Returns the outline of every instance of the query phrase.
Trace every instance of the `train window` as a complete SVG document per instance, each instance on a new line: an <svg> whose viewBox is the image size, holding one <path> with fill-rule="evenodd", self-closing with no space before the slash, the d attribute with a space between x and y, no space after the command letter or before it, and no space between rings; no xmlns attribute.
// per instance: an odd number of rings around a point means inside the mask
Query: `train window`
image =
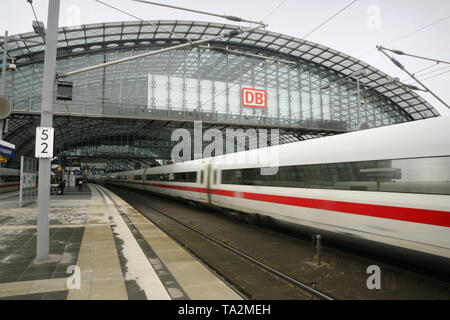
<svg viewBox="0 0 450 320"><path fill-rule="evenodd" d="M214 170L213 175L213 184L215 185L217 181L217 170Z"/></svg>
<svg viewBox="0 0 450 320"><path fill-rule="evenodd" d="M202 169L200 179L200 183L203 184L204 175L204 171Z"/></svg>
<svg viewBox="0 0 450 320"><path fill-rule="evenodd" d="M181 172L177 173L173 173L153 174L146 175L146 180L149 181L161 181L182 182L197 182L197 172Z"/></svg>
<svg viewBox="0 0 450 320"><path fill-rule="evenodd" d="M179 173L175 173L174 176L175 181L180 182L197 182L197 172L181 172Z"/></svg>
<svg viewBox="0 0 450 320"><path fill-rule="evenodd" d="M450 194L450 157L430 157L424 158L364 161L354 162L305 165L279 167L278 173L271 175L261 175L260 168L222 170L222 184L256 185L282 187L351 190L412 193L445 194Z"/></svg>
<svg viewBox="0 0 450 320"><path fill-rule="evenodd" d="M150 174L146 175L146 180L149 181L159 181L159 174Z"/></svg>
<svg viewBox="0 0 450 320"><path fill-rule="evenodd" d="M135 175L133 178L133 180L143 180L143 176L141 175Z"/></svg>
<svg viewBox="0 0 450 320"><path fill-rule="evenodd" d="M0 182L16 182L20 180L20 179L19 175L3 175L5 176L0 176Z"/></svg>

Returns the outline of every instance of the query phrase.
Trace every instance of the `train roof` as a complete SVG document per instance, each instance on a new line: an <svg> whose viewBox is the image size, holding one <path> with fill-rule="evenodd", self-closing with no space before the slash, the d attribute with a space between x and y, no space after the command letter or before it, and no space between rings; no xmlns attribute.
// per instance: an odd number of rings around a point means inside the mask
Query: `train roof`
<svg viewBox="0 0 450 320"><path fill-rule="evenodd" d="M231 167L242 164L242 167L255 166L251 162L258 158L258 164L262 166L269 166L322 163L329 163L391 159L413 158L450 155L450 116L442 116L435 118L370 129L292 143L260 149L256 149L232 154L228 154L214 158L214 162L223 167Z"/></svg>
<svg viewBox="0 0 450 320"><path fill-rule="evenodd" d="M221 168L271 167L304 164L311 164L382 160L445 156L450 156L450 116L442 116L434 118L358 131L264 148L222 155L217 157L200 159L157 167L145 169L145 173L160 172L177 172L195 170L213 160L216 167ZM144 169L131 171L112 173L110 175L144 174Z"/></svg>

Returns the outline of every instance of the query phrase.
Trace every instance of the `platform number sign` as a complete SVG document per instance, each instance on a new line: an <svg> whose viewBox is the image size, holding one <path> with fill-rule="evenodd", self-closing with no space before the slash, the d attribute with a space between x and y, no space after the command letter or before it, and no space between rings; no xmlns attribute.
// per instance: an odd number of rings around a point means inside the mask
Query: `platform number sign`
<svg viewBox="0 0 450 320"><path fill-rule="evenodd" d="M48 127L36 127L36 135L35 158L53 158L54 133L54 128Z"/></svg>

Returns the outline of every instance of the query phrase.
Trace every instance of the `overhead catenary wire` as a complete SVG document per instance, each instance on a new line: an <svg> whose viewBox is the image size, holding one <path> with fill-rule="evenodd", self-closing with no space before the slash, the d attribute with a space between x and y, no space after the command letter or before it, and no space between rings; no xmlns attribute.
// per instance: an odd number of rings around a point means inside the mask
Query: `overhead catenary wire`
<svg viewBox="0 0 450 320"><path fill-rule="evenodd" d="M313 33L324 25L330 21L345 10L359 0L353 0L352 2L348 4L343 8L333 15L320 24L307 34L304 37L303 35L303 39L304 39Z"/></svg>
<svg viewBox="0 0 450 320"><path fill-rule="evenodd" d="M33 1L31 0L27 0L27 1L30 5L32 9L35 19L35 21L39 22L37 21L39 21L36 14L33 4ZM44 44L46 43L45 38L46 37L42 36Z"/></svg>
<svg viewBox="0 0 450 320"><path fill-rule="evenodd" d="M447 73L450 72L449 67L450 69L450 66L445 66L447 67L437 69L430 72L425 73L418 76L416 77L421 81L425 81L433 78ZM402 80L405 81L412 82L413 78L407 78L406 80ZM440 73L436 74L432 74L438 72L441 71ZM441 70L446 70L444 71Z"/></svg>
<svg viewBox="0 0 450 320"><path fill-rule="evenodd" d="M418 70L412 73L416 75L423 72L424 71L425 71L439 64L437 63L435 63L422 69Z"/></svg>
<svg viewBox="0 0 450 320"><path fill-rule="evenodd" d="M266 21L270 16L284 4L287 0L283 0L273 9L264 17L262 21Z"/></svg>
<svg viewBox="0 0 450 320"><path fill-rule="evenodd" d="M111 61L75 70L60 74L57 74L56 79L63 78L84 72L86 72L120 63L142 58L148 56L183 48L190 46L197 45L217 40L228 37L230 38L238 35L245 32L251 32L254 30L262 28L262 26L261 25L250 28L243 29L242 28L236 29L231 30L212 37L200 39L192 42L188 42L172 46L157 50L147 52L128 57L113 61Z"/></svg>
<svg viewBox="0 0 450 320"><path fill-rule="evenodd" d="M427 72L419 74L418 77L420 78L424 76L429 75L433 73L435 73L443 70L446 69L450 68L450 66L445 66L441 68L440 68ZM416 73L412 73L415 75L416 75L420 72L414 72Z"/></svg>
<svg viewBox="0 0 450 320"><path fill-rule="evenodd" d="M446 67L431 71L427 73L419 75L421 79L416 78L416 74L411 74L394 58L390 56L390 60L398 67L403 70L410 75L411 79L413 79L424 87L429 92L436 97L434 93L424 86L420 81L424 81L438 76L447 73L448 71L443 72L424 79L423 76L434 73L440 70L444 69L450 65L450 62L445 61L426 57L415 55L404 52L400 50L386 48L382 46L379 46L379 50L387 56L384 51L388 51L393 53L397 55L403 55L423 60L432 61L438 64L447 64ZM444 101L440 101L442 102L447 106ZM438 100L441 100L438 98L437 96Z"/></svg>
<svg viewBox="0 0 450 320"><path fill-rule="evenodd" d="M445 66L441 68L440 68L430 71L424 73L420 73L428 69L430 68L425 68L421 70L417 71L411 74L416 75L419 80L425 79L423 77L434 73L439 72L443 70L448 69L450 68L450 66ZM414 80L413 78L409 77L401 81L409 81ZM439 64L435 64L432 66L436 66Z"/></svg>
<svg viewBox="0 0 450 320"><path fill-rule="evenodd" d="M404 39L430 27L440 23L450 18L450 15L426 25L406 34L396 38L388 41L382 44L382 46L393 43L393 42ZM358 59L367 55L373 52L375 52L378 50L375 48L370 50L363 53L357 57Z"/></svg>
<svg viewBox="0 0 450 320"><path fill-rule="evenodd" d="M400 50L394 49L390 49L382 46L381 45L382 49L392 52L397 55L403 55L420 59L425 60L432 61L438 63L449 64L450 66L450 62L427 57L410 54Z"/></svg>
<svg viewBox="0 0 450 320"><path fill-rule="evenodd" d="M429 93L432 95L444 105L448 108L450 109L450 106L432 91L419 80L412 74L407 70L405 68L400 62L393 57L389 56L385 51L386 50L385 48L381 46L377 46L377 49L390 60L395 65L406 73L418 83Z"/></svg>
<svg viewBox="0 0 450 320"><path fill-rule="evenodd" d="M219 16L231 20L241 22L245 22L257 24L257 26L245 28L240 27L220 34L216 36L208 38L199 39L195 41L191 41L157 50L151 51L120 59L113 61L106 62L91 66L55 75L57 79L63 78L77 74L121 63L161 53L173 50L184 48L188 46L199 45L227 37L231 38L245 32L251 32L258 29L267 27L267 25L261 22L255 22L232 16L223 16L200 11L167 5L148 1L134 0L132 1L140 2L168 7L210 15ZM106 4L102 2L97 0L98 3Z"/></svg>
<svg viewBox="0 0 450 320"><path fill-rule="evenodd" d="M434 75L430 77L423 79L421 79L421 81L425 81L438 76L445 74L449 72L450 72L450 70L447 70L447 71L440 73L436 75Z"/></svg>
<svg viewBox="0 0 450 320"><path fill-rule="evenodd" d="M206 15L213 16L225 19L236 22L242 22L261 25L262 27L266 27L267 25L260 21L254 21L241 18L236 16L226 15L222 15L193 9L181 7L165 4L155 2L146 0L131 0L133 1L153 5L166 7L179 10L191 12Z"/></svg>
<svg viewBox="0 0 450 320"><path fill-rule="evenodd" d="M94 0L97 2L103 5L113 9L124 14L134 18L141 21L142 22L158 28L171 34L178 36L180 36L190 42L192 41L191 39L183 35L174 32L160 25L155 24L149 21L143 19L123 10L105 2L98 0Z"/></svg>

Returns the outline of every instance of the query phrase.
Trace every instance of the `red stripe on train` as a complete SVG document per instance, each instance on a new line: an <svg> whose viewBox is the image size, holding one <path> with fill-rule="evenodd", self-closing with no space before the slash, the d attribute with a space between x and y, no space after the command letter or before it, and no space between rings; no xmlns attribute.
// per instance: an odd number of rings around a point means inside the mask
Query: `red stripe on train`
<svg viewBox="0 0 450 320"><path fill-rule="evenodd" d="M450 227L450 212L433 210L389 206L338 201L306 198L284 196L243 192L238 193L239 197L244 199L281 204L286 205L326 210L368 216L396 220L427 224L439 226ZM218 195L236 197L236 192L225 190L219 190L213 189L211 192Z"/></svg>
<svg viewBox="0 0 450 320"><path fill-rule="evenodd" d="M205 188L192 187L182 186L172 185L154 184L148 184L150 183L144 185L148 185L156 187L167 188L185 191L198 192L203 193L207 193L207 189Z"/></svg>
<svg viewBox="0 0 450 320"><path fill-rule="evenodd" d="M113 180L115 182L124 182L129 184L133 184L149 186L164 188L175 189L175 190L188 191L194 192L207 193L207 189L205 188L192 187L173 185L156 184L150 183L145 183L133 181L129 181Z"/></svg>
<svg viewBox="0 0 450 320"><path fill-rule="evenodd" d="M368 204L350 202L316 199L295 197L244 192L238 192L227 190L215 189L211 189L211 194L257 201L274 203L293 206L333 211L352 214L368 216L387 219L412 222L439 226L450 227L450 212L433 210ZM129 183L187 191L205 193L209 192L206 188L188 187L184 186L144 183L134 182L127 182Z"/></svg>

